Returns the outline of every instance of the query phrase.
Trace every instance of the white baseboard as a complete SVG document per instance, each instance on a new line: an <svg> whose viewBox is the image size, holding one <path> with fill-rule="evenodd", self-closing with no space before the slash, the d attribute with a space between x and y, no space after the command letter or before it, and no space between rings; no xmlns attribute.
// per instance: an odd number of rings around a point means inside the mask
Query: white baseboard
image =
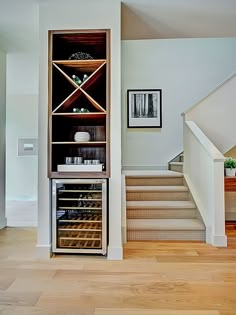
<svg viewBox="0 0 236 315"><path fill-rule="evenodd" d="M212 229L210 227L206 226L206 243L209 244L213 246L220 247L227 247L227 236L225 235L216 235L212 234Z"/></svg>
<svg viewBox="0 0 236 315"><path fill-rule="evenodd" d="M213 234L212 239L211 245L218 247L227 247L227 236L225 235L214 235Z"/></svg>
<svg viewBox="0 0 236 315"><path fill-rule="evenodd" d="M21 220L23 221L11 219L8 218L7 221L7 226L10 227L37 227L38 225L37 221L31 221Z"/></svg>
<svg viewBox="0 0 236 315"><path fill-rule="evenodd" d="M38 245L40 244L36 245L37 253L38 260L39 259L50 259L52 255L52 246L51 244L45 245Z"/></svg>
<svg viewBox="0 0 236 315"><path fill-rule="evenodd" d="M1 218L0 223L0 229L2 229L6 227L7 225L7 221L6 217L2 217L4 218Z"/></svg>
<svg viewBox="0 0 236 315"><path fill-rule="evenodd" d="M6 195L6 202L36 202L37 204L37 196L20 197L19 196L8 195L7 197Z"/></svg>
<svg viewBox="0 0 236 315"><path fill-rule="evenodd" d="M212 229L208 226L206 226L206 243L212 245L211 243L212 241Z"/></svg>
<svg viewBox="0 0 236 315"><path fill-rule="evenodd" d="M123 247L112 247L108 246L108 252L107 259L110 260L123 260Z"/></svg>
<svg viewBox="0 0 236 315"><path fill-rule="evenodd" d="M37 201L29 200L7 200L6 203L6 208L7 226L16 227L37 227Z"/></svg>

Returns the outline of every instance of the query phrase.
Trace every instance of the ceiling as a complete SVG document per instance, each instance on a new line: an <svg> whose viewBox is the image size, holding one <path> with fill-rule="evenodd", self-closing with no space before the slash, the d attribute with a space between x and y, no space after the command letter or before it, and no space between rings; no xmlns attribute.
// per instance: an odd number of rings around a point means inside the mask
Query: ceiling
<svg viewBox="0 0 236 315"><path fill-rule="evenodd" d="M124 0L122 6L122 39L171 38L189 38L193 37L197 38L212 37L236 37L236 0Z"/></svg>
<svg viewBox="0 0 236 315"><path fill-rule="evenodd" d="M236 0L124 0L122 3L122 39L148 39L171 38L210 37L236 37ZM38 41L38 3L46 0L0 0L0 48L10 52L14 51L21 52L37 49ZM89 1L100 1L98 0L86 0ZM70 0L64 0L66 3ZM120 1L118 0L109 0L112 1ZM49 0L57 2L57 0Z"/></svg>

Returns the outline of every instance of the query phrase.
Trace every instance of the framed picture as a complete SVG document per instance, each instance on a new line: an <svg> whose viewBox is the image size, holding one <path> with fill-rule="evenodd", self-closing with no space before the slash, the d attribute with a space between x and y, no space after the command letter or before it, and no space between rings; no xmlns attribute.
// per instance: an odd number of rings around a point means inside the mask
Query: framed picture
<svg viewBox="0 0 236 315"><path fill-rule="evenodd" d="M127 90L127 99L128 117L127 115L128 121L128 128L162 128L162 89L136 89L134 90Z"/></svg>

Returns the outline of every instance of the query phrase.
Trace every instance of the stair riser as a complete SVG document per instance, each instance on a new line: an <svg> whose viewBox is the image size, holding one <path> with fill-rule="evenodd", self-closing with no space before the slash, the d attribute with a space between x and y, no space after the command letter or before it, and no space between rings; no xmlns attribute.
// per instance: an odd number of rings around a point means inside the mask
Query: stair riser
<svg viewBox="0 0 236 315"><path fill-rule="evenodd" d="M133 177L131 176L126 178L126 186L146 186L144 187L128 187L126 193L127 207L126 211L127 215L127 240L148 241L157 241L161 240L176 241L205 241L205 226L197 219L197 211L193 203L191 202L190 193L181 187L158 187L147 187L148 186L183 186L183 177ZM172 165L172 170L182 172L182 165Z"/></svg>
<svg viewBox="0 0 236 315"><path fill-rule="evenodd" d="M195 209L127 209L127 219L184 219L195 218L196 216Z"/></svg>
<svg viewBox="0 0 236 315"><path fill-rule="evenodd" d="M162 177L152 178L147 178L143 177L137 178L133 177L126 177L126 185L129 186L157 186L174 186L183 185L183 178L181 177L166 177L160 178Z"/></svg>
<svg viewBox="0 0 236 315"><path fill-rule="evenodd" d="M128 241L135 240L148 240L152 241L159 240L176 240L187 241L185 240L194 241L205 241L205 231L197 230L161 230L157 231L135 230L128 230L127 233L127 239Z"/></svg>
<svg viewBox="0 0 236 315"><path fill-rule="evenodd" d="M181 165L170 165L170 170L173 171L179 172L182 173L183 171L183 166Z"/></svg>
<svg viewBox="0 0 236 315"><path fill-rule="evenodd" d="M180 200L184 201L189 200L189 192L162 192L164 191L158 192L145 192L141 191L143 192L127 192L126 195L126 200L129 201L157 201L161 200L166 201L180 201Z"/></svg>

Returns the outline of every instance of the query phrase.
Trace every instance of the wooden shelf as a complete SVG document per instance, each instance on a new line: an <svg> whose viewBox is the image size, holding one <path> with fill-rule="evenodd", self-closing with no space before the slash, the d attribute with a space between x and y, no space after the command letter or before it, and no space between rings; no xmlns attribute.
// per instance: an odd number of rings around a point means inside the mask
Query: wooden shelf
<svg viewBox="0 0 236 315"><path fill-rule="evenodd" d="M106 112L90 112L88 113L52 113L52 116L57 117L67 117L73 119L99 119L103 117L105 118L106 116Z"/></svg>
<svg viewBox="0 0 236 315"><path fill-rule="evenodd" d="M97 223L102 222L102 215L100 214L79 214L78 212L78 215L73 214L73 215L70 216L70 214L68 217L64 215L58 219L58 222L61 223L65 222L70 223L78 223L85 222L83 223L92 222ZM85 210L88 208L82 208Z"/></svg>
<svg viewBox="0 0 236 315"><path fill-rule="evenodd" d="M59 244L60 248L69 248L84 249L96 249L101 248L101 240L80 240L80 241L72 239L74 240L72 240L64 239L60 238L59 240Z"/></svg>
<svg viewBox="0 0 236 315"><path fill-rule="evenodd" d="M56 144L61 145L59 144L68 145L74 145L89 146L102 146L106 145L106 142L104 141L98 141L82 142L78 142L73 141L69 142L52 142L52 144Z"/></svg>
<svg viewBox="0 0 236 315"><path fill-rule="evenodd" d="M63 233L66 236L59 236L59 239L62 240L101 240L101 233L96 231L71 231Z"/></svg>
<svg viewBox="0 0 236 315"><path fill-rule="evenodd" d="M102 227L101 223L88 222L74 223L70 222L63 225L59 225L58 230L59 231L102 231Z"/></svg>
<svg viewBox="0 0 236 315"><path fill-rule="evenodd" d="M54 60L52 61L54 64L63 65L67 67L75 68L78 67L83 71L86 71L93 72L103 64L107 62L106 61L105 59L100 59L102 60Z"/></svg>
<svg viewBox="0 0 236 315"><path fill-rule="evenodd" d="M91 198L93 199L79 198L58 198L58 200L65 201L91 201L89 202L94 201L102 201L102 199L97 199Z"/></svg>
<svg viewBox="0 0 236 315"><path fill-rule="evenodd" d="M82 206L84 207L69 206L60 206L62 207L58 207L58 209L63 210L100 210L103 208L99 207L86 207Z"/></svg>
<svg viewBox="0 0 236 315"><path fill-rule="evenodd" d="M93 189L89 190L91 189L87 190L75 190L77 189L71 190L66 189L64 190L60 190L59 188L58 192L62 193L66 192L73 193L81 192L82 193L101 193L101 190L91 190Z"/></svg>
<svg viewBox="0 0 236 315"><path fill-rule="evenodd" d="M56 179L72 178L73 179L82 178L86 178L91 179L91 175L92 177L93 178L99 178L103 179L108 178L107 173L106 171L89 173L87 172L76 172L68 174L68 172L61 172L53 171L51 172L50 173L50 177Z"/></svg>

